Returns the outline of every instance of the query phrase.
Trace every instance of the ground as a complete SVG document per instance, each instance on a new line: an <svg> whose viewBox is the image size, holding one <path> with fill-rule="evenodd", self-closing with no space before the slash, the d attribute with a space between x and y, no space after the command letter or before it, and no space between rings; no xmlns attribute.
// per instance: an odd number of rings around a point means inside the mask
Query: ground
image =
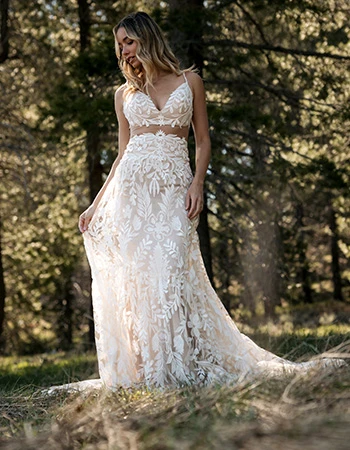
<svg viewBox="0 0 350 450"><path fill-rule="evenodd" d="M121 389L116 392L97 392L84 395L60 393L54 396L43 395L42 387L98 376L95 355L58 352L24 357L2 357L0 363L0 449L87 449L92 450L113 449L201 449L290 450L304 448L310 450L344 450L349 448L350 432L350 371L348 365L331 371L312 371L307 374L240 384L235 386L213 386L205 388L191 387L164 391L141 389ZM302 360L323 352L342 355L347 361L350 355L350 342L349 325L326 325L310 328L294 328L288 332L283 326L276 327L267 324L249 335L261 345L281 355L285 355L294 360Z"/></svg>

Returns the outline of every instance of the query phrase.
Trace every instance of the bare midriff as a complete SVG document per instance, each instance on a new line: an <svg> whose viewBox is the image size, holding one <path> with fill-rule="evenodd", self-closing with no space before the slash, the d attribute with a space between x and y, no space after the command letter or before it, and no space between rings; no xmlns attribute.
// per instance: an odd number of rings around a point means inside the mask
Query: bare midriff
<svg viewBox="0 0 350 450"><path fill-rule="evenodd" d="M155 134L160 131L167 135L175 135L178 137L188 139L189 127L183 127L177 126L173 127L169 125L161 125L163 126L155 125L151 125L149 126L133 127L130 131L130 139L134 136L140 135L148 133Z"/></svg>

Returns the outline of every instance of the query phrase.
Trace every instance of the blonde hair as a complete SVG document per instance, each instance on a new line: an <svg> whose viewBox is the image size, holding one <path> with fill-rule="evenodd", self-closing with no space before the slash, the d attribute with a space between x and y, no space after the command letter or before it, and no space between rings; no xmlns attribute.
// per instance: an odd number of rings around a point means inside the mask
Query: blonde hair
<svg viewBox="0 0 350 450"><path fill-rule="evenodd" d="M135 12L122 19L113 29L115 39L116 53L118 60L119 66L131 90L140 90L147 93L150 86L153 87L153 82L155 74L159 70L170 72L180 75L184 72L192 69L181 70L179 62L167 43L163 34L156 22L145 12ZM136 56L142 65L142 69L135 69L125 60L122 57L116 37L117 33L120 28L124 28L127 36L131 39L137 42L136 52Z"/></svg>

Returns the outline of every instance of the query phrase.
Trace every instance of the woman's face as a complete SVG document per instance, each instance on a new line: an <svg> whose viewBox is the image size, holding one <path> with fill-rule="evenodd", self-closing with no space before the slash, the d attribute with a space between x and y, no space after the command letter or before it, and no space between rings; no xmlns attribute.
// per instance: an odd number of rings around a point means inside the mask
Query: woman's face
<svg viewBox="0 0 350 450"><path fill-rule="evenodd" d="M126 60L134 69L141 67L141 62L136 58L136 54L137 42L129 38L126 33L125 28L122 27L118 29L116 36L119 48L122 59Z"/></svg>

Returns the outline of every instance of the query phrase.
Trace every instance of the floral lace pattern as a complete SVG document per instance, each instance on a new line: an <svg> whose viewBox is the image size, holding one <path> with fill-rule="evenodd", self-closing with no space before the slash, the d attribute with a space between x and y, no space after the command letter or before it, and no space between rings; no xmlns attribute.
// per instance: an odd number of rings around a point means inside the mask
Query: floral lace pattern
<svg viewBox="0 0 350 450"><path fill-rule="evenodd" d="M140 91L128 93L126 94L123 106L123 112L128 121L131 130L144 126L148 127L152 125L164 126L169 125L172 127L186 127L190 126L193 110L193 98L192 91L184 74L185 81L172 92L163 108L159 111L150 96Z"/></svg>
<svg viewBox="0 0 350 450"><path fill-rule="evenodd" d="M196 230L198 219L189 220L185 208L185 197L192 180L186 139L159 131L155 134L147 133L132 137L84 235L85 246L92 272L92 287L97 353L101 380L107 387L128 386L139 383L159 387L190 384L204 384L237 380L248 374L302 369L314 363L293 364L261 348L239 331L214 291L207 276L202 259ZM172 95L161 112L172 123L189 123L189 116L183 119L192 109L192 93L187 83L180 86ZM154 123L157 110L145 96L137 92L124 105L124 111L131 125Z"/></svg>

